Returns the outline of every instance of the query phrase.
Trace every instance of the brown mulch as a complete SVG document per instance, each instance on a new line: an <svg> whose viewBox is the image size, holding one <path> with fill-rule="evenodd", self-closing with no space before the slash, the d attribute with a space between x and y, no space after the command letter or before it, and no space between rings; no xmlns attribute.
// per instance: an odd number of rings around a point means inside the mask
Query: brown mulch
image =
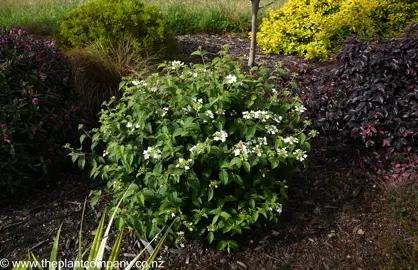
<svg viewBox="0 0 418 270"><path fill-rule="evenodd" d="M381 176L384 172L375 173L367 166L363 166L364 157L352 149L346 149L319 138L313 141L309 168L297 176L289 186L289 201L285 206L280 222L263 232L254 231L245 235L240 243L240 250L231 254L217 252L212 246L197 242L189 242L184 249L166 248L160 253L164 268L173 269L354 269L392 269L390 263L391 237L398 239L410 239L411 237L386 210L388 203L385 191L386 184ZM41 258L48 258L53 239L60 224L63 224L60 253L61 258L71 258L77 254L78 234L83 203L90 190L99 187L76 175L64 175L56 187L9 204L0 208L0 258L24 259L29 248ZM224 44L231 45L230 54L236 58L248 54L249 40L245 37L230 35L194 35L178 37L186 56L201 46L214 56ZM259 52L258 61L267 61L268 67L273 67L280 61L290 71L297 71L308 78L302 88L308 90L317 73L326 71L331 65L324 63L311 63L297 56L264 56ZM84 221L83 229L86 241L92 238L102 210L108 201L103 199L95 210L88 207ZM138 241L131 235L127 235L121 254L121 259L128 260L142 248Z"/></svg>

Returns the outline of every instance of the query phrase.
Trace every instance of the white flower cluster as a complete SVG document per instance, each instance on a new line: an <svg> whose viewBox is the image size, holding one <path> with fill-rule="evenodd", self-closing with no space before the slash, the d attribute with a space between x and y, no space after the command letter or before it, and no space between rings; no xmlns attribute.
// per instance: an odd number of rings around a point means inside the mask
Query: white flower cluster
<svg viewBox="0 0 418 270"><path fill-rule="evenodd" d="M283 141L286 143L290 144L291 145L292 145L299 142L299 140L297 138L293 137L286 137Z"/></svg>
<svg viewBox="0 0 418 270"><path fill-rule="evenodd" d="M211 110L207 110L205 113L205 115L212 119L214 119L214 114ZM202 121L206 123L207 121L208 120L204 120Z"/></svg>
<svg viewBox="0 0 418 270"><path fill-rule="evenodd" d="M302 113L306 111L306 108L302 105L297 105L296 107L295 105L294 111L299 112L297 113Z"/></svg>
<svg viewBox="0 0 418 270"><path fill-rule="evenodd" d="M182 110L186 112L191 112L192 111L192 107L189 105L186 106L188 107L183 107Z"/></svg>
<svg viewBox="0 0 418 270"><path fill-rule="evenodd" d="M228 84L231 84L237 82L237 77L235 75L229 74L231 75L227 75L225 78Z"/></svg>
<svg viewBox="0 0 418 270"><path fill-rule="evenodd" d="M191 99L196 103L203 104L203 99L201 98L197 99L195 96L194 98Z"/></svg>
<svg viewBox="0 0 418 270"><path fill-rule="evenodd" d="M157 149L155 149L152 147L148 147L146 151L145 149L143 152L144 158L145 160L149 160L151 156L154 159L160 159L161 157L161 150Z"/></svg>
<svg viewBox="0 0 418 270"><path fill-rule="evenodd" d="M186 170L186 171L190 169L190 166L192 166L192 160L190 159L186 160L182 158L179 158L178 163L176 166L178 168L182 168Z"/></svg>
<svg viewBox="0 0 418 270"><path fill-rule="evenodd" d="M278 128L276 126L270 125L266 125L266 130L268 134L274 135L278 133Z"/></svg>
<svg viewBox="0 0 418 270"><path fill-rule="evenodd" d="M294 156L295 154L296 159L302 162L303 161L307 158L307 156L306 151L305 151L298 149L294 151L293 154Z"/></svg>
<svg viewBox="0 0 418 270"><path fill-rule="evenodd" d="M206 148L206 144L204 143L197 143L197 144L190 148L189 151L194 155L199 154L203 152L204 152L205 148Z"/></svg>
<svg viewBox="0 0 418 270"><path fill-rule="evenodd" d="M277 148L276 150L279 157L283 157L284 158L288 157L288 150L287 152L286 148Z"/></svg>
<svg viewBox="0 0 418 270"><path fill-rule="evenodd" d="M185 64L184 63L180 61L173 61L172 64L172 68L173 70L181 67Z"/></svg>
<svg viewBox="0 0 418 270"><path fill-rule="evenodd" d="M279 204L276 210L280 215L282 212L282 206L283 205ZM270 206L269 211L273 211L273 207L271 207Z"/></svg>
<svg viewBox="0 0 418 270"><path fill-rule="evenodd" d="M132 81L132 83L133 85L138 86L138 85L141 86L147 86L147 83L146 82L142 80L143 81Z"/></svg>
<svg viewBox="0 0 418 270"><path fill-rule="evenodd" d="M245 143L246 142L240 142L234 146L234 155L236 156L240 156L242 159L247 160L249 154L253 154L259 157L262 155L263 151L262 146L264 145L268 145L267 139L268 138L265 137L261 138L255 138Z"/></svg>
<svg viewBox="0 0 418 270"><path fill-rule="evenodd" d="M220 141L225 142L227 137L228 137L228 135L225 131L221 130L222 131L215 132L213 136L214 136L214 140L216 141Z"/></svg>
<svg viewBox="0 0 418 270"><path fill-rule="evenodd" d="M262 111L258 110L260 111L249 111L251 112L245 111L243 113L243 118L246 119L250 120L251 119L257 119L263 121L261 122L265 122L272 117L272 112L266 111Z"/></svg>
<svg viewBox="0 0 418 270"><path fill-rule="evenodd" d="M164 117L167 113L169 109L168 107L164 107L163 110L163 114L162 112L161 117Z"/></svg>
<svg viewBox="0 0 418 270"><path fill-rule="evenodd" d="M139 129L140 127L139 123L138 125L137 123L134 128L133 126L134 125L130 122L128 122L126 126L129 130L130 128L132 132L136 129Z"/></svg>
<svg viewBox="0 0 418 270"><path fill-rule="evenodd" d="M158 90L159 89L155 86L151 88L152 93L153 92L157 92Z"/></svg>

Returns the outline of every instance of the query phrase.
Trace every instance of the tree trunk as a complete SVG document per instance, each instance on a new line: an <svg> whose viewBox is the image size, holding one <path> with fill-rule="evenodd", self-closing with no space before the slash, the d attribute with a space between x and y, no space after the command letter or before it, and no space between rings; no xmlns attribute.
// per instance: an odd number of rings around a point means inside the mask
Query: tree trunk
<svg viewBox="0 0 418 270"><path fill-rule="evenodd" d="M251 43L249 57L248 62L248 66L252 67L255 63L256 45L257 21L257 17L259 8L260 0L251 0L252 8L252 28Z"/></svg>

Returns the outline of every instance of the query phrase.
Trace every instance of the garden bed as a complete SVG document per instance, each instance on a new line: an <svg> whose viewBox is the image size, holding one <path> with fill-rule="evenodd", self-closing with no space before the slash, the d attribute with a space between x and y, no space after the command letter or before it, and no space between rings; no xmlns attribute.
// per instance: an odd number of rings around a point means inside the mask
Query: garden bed
<svg viewBox="0 0 418 270"><path fill-rule="evenodd" d="M262 233L253 232L240 243L240 251L229 254L216 252L214 248L197 242L188 243L184 249L165 249L160 253L164 268L173 269L339 269L380 269L384 268L413 269L417 266L417 243L416 228L406 227L393 208L394 204L389 195L393 187L389 188L385 177L391 174L388 165L376 162L365 166L365 160L375 160L372 154L360 154L337 143L330 143L322 137L313 140L309 168L297 176L289 186L289 204L284 206L280 223L273 226ZM79 225L81 221L82 206L91 189L101 188L98 184L91 183L87 178L76 175L63 175L56 185L18 202L12 202L0 208L0 256L11 260L24 259L29 249L40 258L48 258L53 239L60 224L64 224L61 234L59 256L63 259L70 259L76 254ZM248 55L248 38L230 35L217 36L209 35L180 36L179 38L186 56L200 46L214 54L225 44L231 45L230 54L234 57ZM280 60L289 72L299 71L303 84L300 91L311 91L317 74L331 68L332 64L320 63L313 64L299 57L267 56L259 54L258 61L267 61L267 66L274 67ZM88 208L84 220L83 230L85 240L92 238L102 211L107 202L105 197L93 210ZM129 260L143 248L135 238L129 236L124 240L120 260ZM416 218L417 212L407 212L406 220ZM411 202L408 196L402 205L408 207L407 202ZM410 187L416 195L416 185Z"/></svg>

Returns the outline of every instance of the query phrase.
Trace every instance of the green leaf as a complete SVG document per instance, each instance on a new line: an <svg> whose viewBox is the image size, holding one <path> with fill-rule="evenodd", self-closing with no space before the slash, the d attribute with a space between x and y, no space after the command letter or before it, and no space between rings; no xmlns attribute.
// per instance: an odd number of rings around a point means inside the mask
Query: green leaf
<svg viewBox="0 0 418 270"><path fill-rule="evenodd" d="M228 244L231 249L236 250L238 249L238 244L235 242L237 241L231 240L227 242L229 243Z"/></svg>
<svg viewBox="0 0 418 270"><path fill-rule="evenodd" d="M250 199L249 202L250 207L253 209L255 208L255 200L254 199Z"/></svg>
<svg viewBox="0 0 418 270"><path fill-rule="evenodd" d="M50 262L57 262L57 257L58 249L60 234L62 226L62 223L59 228L53 244L53 245L50 257ZM49 270L54 270L57 268L53 266L55 265L54 264L50 264L49 266Z"/></svg>
<svg viewBox="0 0 418 270"><path fill-rule="evenodd" d="M307 142L306 141L304 145L307 152L311 152L311 145Z"/></svg>
<svg viewBox="0 0 418 270"><path fill-rule="evenodd" d="M256 127L250 127L246 130L245 135L246 140L249 140L254 137L254 136L256 132Z"/></svg>
<svg viewBox="0 0 418 270"><path fill-rule="evenodd" d="M241 159L238 157L236 157L232 159L230 163L230 167L234 166L235 164L239 170L240 167L241 169L242 162L241 164Z"/></svg>
<svg viewBox="0 0 418 270"><path fill-rule="evenodd" d="M213 188L209 188L208 191L208 202L211 201L212 197L213 199L214 189Z"/></svg>
<svg viewBox="0 0 418 270"><path fill-rule="evenodd" d="M233 177L233 180L238 184L242 186L243 184L244 186L244 183L241 177L240 176L235 174Z"/></svg>
<svg viewBox="0 0 418 270"><path fill-rule="evenodd" d="M302 132L299 136L299 140L300 144L303 144L304 143L306 139L306 135L303 133Z"/></svg>
<svg viewBox="0 0 418 270"><path fill-rule="evenodd" d="M117 261L119 254L122 241L123 237L123 229L119 234L108 259L107 262L113 262L110 264L108 264L107 270L114 270L115 268L113 267L115 262Z"/></svg>
<svg viewBox="0 0 418 270"><path fill-rule="evenodd" d="M254 223L258 220L259 214L259 212L258 211L254 211L252 214L252 218Z"/></svg>
<svg viewBox="0 0 418 270"><path fill-rule="evenodd" d="M80 145L82 145L84 140L85 140L86 136L86 134L82 134L80 137Z"/></svg>
<svg viewBox="0 0 418 270"><path fill-rule="evenodd" d="M229 243L225 240L222 240L218 242L217 247L216 247L218 251L222 251L221 250L225 249L225 248L228 244Z"/></svg>
<svg viewBox="0 0 418 270"><path fill-rule="evenodd" d="M244 169L248 172L246 173L250 173L251 167L251 166L249 162L246 161L243 163L244 167Z"/></svg>
<svg viewBox="0 0 418 270"><path fill-rule="evenodd" d="M214 239L214 233L213 232L209 232L208 237L208 241L210 245L213 241Z"/></svg>
<svg viewBox="0 0 418 270"><path fill-rule="evenodd" d="M221 170L219 174L219 177L222 184L225 185L228 183L228 174L225 170Z"/></svg>

